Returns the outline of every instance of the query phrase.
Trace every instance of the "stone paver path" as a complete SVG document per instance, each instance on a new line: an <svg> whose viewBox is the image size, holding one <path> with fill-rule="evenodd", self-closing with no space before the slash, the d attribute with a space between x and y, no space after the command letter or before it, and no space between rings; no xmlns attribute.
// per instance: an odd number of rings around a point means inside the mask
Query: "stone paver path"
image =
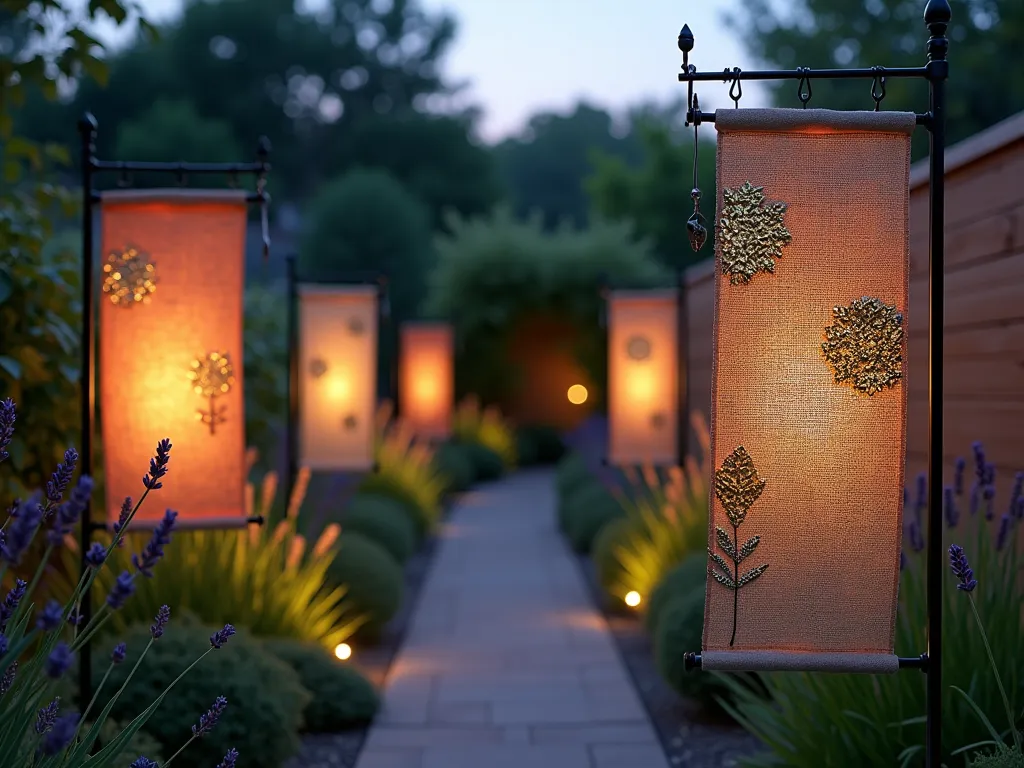
<svg viewBox="0 0 1024 768"><path fill-rule="evenodd" d="M356 768L668 768L666 758L600 613L592 605L578 567L555 527L553 474L549 471L526 471L465 496L449 518L407 636L388 675L382 710L367 738Z"/></svg>

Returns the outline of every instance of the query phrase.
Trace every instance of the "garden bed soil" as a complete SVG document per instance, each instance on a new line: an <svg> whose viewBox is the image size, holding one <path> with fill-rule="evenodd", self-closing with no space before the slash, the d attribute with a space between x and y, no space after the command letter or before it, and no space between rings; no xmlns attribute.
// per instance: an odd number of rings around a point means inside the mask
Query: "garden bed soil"
<svg viewBox="0 0 1024 768"><path fill-rule="evenodd" d="M722 768L738 765L738 758L754 754L763 748L760 741L749 734L723 713L710 713L679 696L661 677L655 665L652 643L638 617L609 611L592 562L588 556L576 556L595 605L602 611L623 661L644 704L671 766L682 768Z"/></svg>
<svg viewBox="0 0 1024 768"><path fill-rule="evenodd" d="M355 647L352 664L369 679L378 691L382 692L388 671L401 646L416 607L421 589L426 580L438 542L436 535L426 539L422 547L406 563L404 569L404 596L401 608L384 629L379 643L371 647ZM336 734L308 734L303 736L299 752L286 764L284 768L354 768L370 725ZM444 518L458 499L457 495L446 501Z"/></svg>

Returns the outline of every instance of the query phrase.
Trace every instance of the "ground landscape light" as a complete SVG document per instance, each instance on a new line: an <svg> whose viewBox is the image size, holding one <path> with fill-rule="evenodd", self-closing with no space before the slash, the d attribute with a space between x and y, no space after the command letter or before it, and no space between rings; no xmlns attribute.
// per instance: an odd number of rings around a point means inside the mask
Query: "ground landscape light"
<svg viewBox="0 0 1024 768"><path fill-rule="evenodd" d="M334 651L334 655L341 661L346 661L352 657L352 649L350 645L344 642L337 645Z"/></svg>
<svg viewBox="0 0 1024 768"><path fill-rule="evenodd" d="M635 590L628 592L625 596L624 601L628 607L636 607L640 604L642 600L641 595L636 591Z"/></svg>
<svg viewBox="0 0 1024 768"><path fill-rule="evenodd" d="M567 397L570 403L577 405L583 404L588 399L588 391L585 386L578 384L574 384L567 389Z"/></svg>

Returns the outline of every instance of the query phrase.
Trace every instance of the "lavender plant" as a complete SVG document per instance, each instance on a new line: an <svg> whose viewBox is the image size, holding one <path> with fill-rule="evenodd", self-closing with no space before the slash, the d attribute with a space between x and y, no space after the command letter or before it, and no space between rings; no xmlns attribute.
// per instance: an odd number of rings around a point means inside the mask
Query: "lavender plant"
<svg viewBox="0 0 1024 768"><path fill-rule="evenodd" d="M38 609L31 599L48 560L76 525L92 493L93 479L82 474L66 499L79 455L70 448L43 491L14 502L0 531L0 582L10 565L17 565L36 536L42 532L46 542L45 556L29 582L17 578L0 605L0 768L79 768L87 763L90 768L105 768L126 763L126 749L176 684L209 653L222 649L235 630L229 624L212 636L208 648L116 736L99 744L100 734L127 681L113 694L98 715L90 717L113 667L125 660L125 646L114 646L107 671L83 713L65 710L55 692L84 646L132 596L138 576L151 577L173 532L176 514L169 510L147 545L133 559L133 569L126 569L117 577L104 603L85 626L80 615L81 598L92 586L114 548L118 547L138 510L151 493L159 490L168 472L172 443L161 439L142 482L144 489L136 504L126 504L111 543L92 547L85 556L87 565L69 600L63 605L52 600ZM0 463L9 457L6 449L14 436L17 413L13 400L0 401ZM154 617L147 646L126 678L130 681L153 644L161 638L170 620L170 607L162 606ZM201 717L191 739L197 738L215 725L227 702L216 702L218 715ZM132 768L152 768L157 764L144 755L133 761ZM233 749L224 758L223 766L234 766L238 755Z"/></svg>

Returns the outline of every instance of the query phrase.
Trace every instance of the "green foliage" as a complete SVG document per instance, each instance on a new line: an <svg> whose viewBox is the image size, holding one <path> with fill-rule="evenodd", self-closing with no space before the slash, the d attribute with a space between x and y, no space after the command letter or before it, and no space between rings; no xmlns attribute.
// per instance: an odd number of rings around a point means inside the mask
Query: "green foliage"
<svg viewBox="0 0 1024 768"><path fill-rule="evenodd" d="M379 709L379 700L372 684L353 667L340 662L318 645L278 640L263 642L265 649L289 665L297 674L301 683L313 696L303 711L305 731L312 733L333 733L368 724Z"/></svg>
<svg viewBox="0 0 1024 768"><path fill-rule="evenodd" d="M969 764L971 768L1024 768L1024 755L1019 749L1006 747L1002 745L990 754L984 754L971 759Z"/></svg>
<svg viewBox="0 0 1024 768"><path fill-rule="evenodd" d="M341 545L341 555L332 562L327 575L327 584L346 589L346 600L350 600L356 609L367 617L366 621L359 629L358 636L371 642L379 639L384 625L395 615L401 604L404 588L404 581L402 569L385 548L366 536L356 533L343 532L340 537Z"/></svg>
<svg viewBox="0 0 1024 768"><path fill-rule="evenodd" d="M665 573L657 583L646 602L644 617L645 626L652 635L658 624L661 614L668 603L679 597L687 597L697 592L705 592L708 566L708 559L705 552L694 552Z"/></svg>
<svg viewBox="0 0 1024 768"><path fill-rule="evenodd" d="M492 406L481 408L479 400L473 395L461 401L454 410L452 421L452 433L455 440L467 446L479 446L485 448L498 459L497 473L495 474L495 461L483 452L474 448L470 453L477 468L477 479L494 479L500 475L504 469L511 469L517 464L515 433L512 427L502 416L496 407Z"/></svg>
<svg viewBox="0 0 1024 768"><path fill-rule="evenodd" d="M457 384L461 393L475 393L483 403L500 402L514 393L517 377L507 354L508 341L522 318L545 313L567 321L575 328L579 341L573 352L593 381L603 381L606 362L606 338L596 322L603 301L595 288L603 277L619 287L640 287L661 284L666 279L646 244L636 242L629 224L596 221L584 232L565 229L549 234L544 231L539 218L518 222L508 209L499 208L491 217L470 219L451 218L451 234L438 240L439 261L431 277L427 310L433 317L448 318L454 325L461 345L456 359Z"/></svg>
<svg viewBox="0 0 1024 768"><path fill-rule="evenodd" d="M578 453L569 453L559 464L556 471L557 517L558 527L564 534L567 530L567 513L569 505L569 501L578 489L588 485L597 483L597 479L590 471L583 456Z"/></svg>
<svg viewBox="0 0 1024 768"><path fill-rule="evenodd" d="M790 673L762 675L769 698L736 692L733 717L764 742L768 753L745 761L748 766L808 766L923 765L925 694L922 682L906 674L882 676ZM992 736L969 702L953 688L966 690L990 723L1005 720L1004 707L970 603L949 578L944 579L943 610L943 762L948 765L962 764L966 754L956 755L957 750L974 751ZM1020 591L1007 585L1007 574L1019 573L1023 563L1019 532L1011 529L1004 549L995 549L993 527L980 516L963 515L956 528L942 532L946 544L959 543L970 553L978 585L972 595L984 620L994 657L1008 695L1011 712L1020 713L1024 707L1024 660L1019 651L1024 644L1024 621L1020 612ZM915 656L925 647L926 589L924 553L907 551L907 564L901 575L895 645L897 656ZM957 507L966 510L965 500L956 498ZM920 526L908 509L905 518Z"/></svg>
<svg viewBox="0 0 1024 768"><path fill-rule="evenodd" d="M489 447L476 442L467 442L460 444L468 457L473 467L475 482L488 482L500 479L505 469L501 456Z"/></svg>
<svg viewBox="0 0 1024 768"><path fill-rule="evenodd" d="M427 445L415 442L413 432L401 422L390 423L391 406L383 405L377 414L378 436L375 450L376 470L364 477L359 486L359 492L387 496L403 503L414 519L419 537L434 529L439 521L442 512L441 501L445 488L445 481L433 460L433 453Z"/></svg>
<svg viewBox="0 0 1024 768"><path fill-rule="evenodd" d="M160 743L165 754L173 754L184 735L188 735L199 714L209 709L219 695L229 702L215 729L191 743L187 752L191 765L215 765L233 744L243 753L244 766L255 768L277 768L298 750L303 711L312 698L293 669L264 649L261 643L239 632L226 647L211 652L204 660L202 673L190 676L188 684L175 687L165 700L157 716L150 719L145 730ZM216 627L183 622L173 623L159 640L152 643L146 655L146 664L129 677L136 662L150 641L149 623L129 628L122 637L128 648L125 662L116 666L109 663L110 647L98 647L93 655L96 670L111 670L100 696L125 686L111 712L115 718L129 718L149 704L153 694L171 684L188 664L195 648L207 645Z"/></svg>
<svg viewBox="0 0 1024 768"><path fill-rule="evenodd" d="M128 122L118 125L116 133L115 156L120 159L137 161L174 162L185 160L192 162L237 162L250 159L255 151L255 144L248 153L243 152L233 133L231 125L223 120L207 119L198 113L192 103L186 100L158 98L147 110ZM139 174L133 179L135 186L163 185L167 183L167 176L158 174ZM224 177L205 175L192 180L192 186L224 186L229 180Z"/></svg>
<svg viewBox="0 0 1024 768"><path fill-rule="evenodd" d="M593 541L590 554L595 567L598 582L605 594L608 604L616 608L621 608L626 593L621 591L622 575L622 568L616 556L616 551L623 540L627 539L635 525L634 521L627 517L617 517L606 522L602 527Z"/></svg>
<svg viewBox="0 0 1024 768"><path fill-rule="evenodd" d="M568 499L565 512L566 534L573 548L577 553L585 554L590 552L593 541L603 526L610 521L626 515L619 501L601 483L595 482L580 487Z"/></svg>
<svg viewBox="0 0 1024 768"><path fill-rule="evenodd" d="M244 383L247 445L256 447L265 464L271 464L275 455L276 441L287 414L287 378L288 374L287 353L287 316L286 303L281 292L272 287L251 284L246 286L244 300Z"/></svg>
<svg viewBox="0 0 1024 768"><path fill-rule="evenodd" d="M339 147L345 154L344 164L383 169L399 181L430 209L432 228L440 229L446 212L455 212L461 215L473 215L487 212L499 199L501 191L492 154L486 147L471 143L469 133L470 121L464 118L410 112L401 116L366 119L355 125L351 137Z"/></svg>
<svg viewBox="0 0 1024 768"><path fill-rule="evenodd" d="M685 653L701 649L705 603L705 593L703 589L696 589L690 594L677 596L668 601L660 611L660 615L654 631L654 649L655 661L660 674L670 686L680 694L705 706L714 705L717 698L726 694L724 676L685 670L684 659ZM747 690L742 678L737 677L733 683L735 687Z"/></svg>
<svg viewBox="0 0 1024 768"><path fill-rule="evenodd" d="M130 603L110 616L109 632L122 632L129 626L151 620L161 605L171 605L209 624L222 624L227 621L260 637L278 637L314 642L330 650L353 635L365 618L343 590L323 591L325 577L337 555L338 526L328 527L308 553L306 539L295 531L293 519L279 523L275 528L255 526L248 530L193 530L178 532L166 550L165 561L157 578L136 580L136 594ZM115 548L109 559L113 570L103 572L97 580L96 601L110 590L117 573L132 569L131 554L140 551L148 539L146 533L127 535L125 548ZM62 555L66 572L77 574L78 547L70 540Z"/></svg>
<svg viewBox="0 0 1024 768"><path fill-rule="evenodd" d="M792 69L797 66L826 67L919 67L925 64L925 44L928 34L923 22L924 3L919 0L889 0L869 3L862 0L802 0L781 6L768 0L743 0L738 9L725 17L729 25L754 58L772 68ZM1017 0L949 0L953 13L949 32L951 65L949 75L947 115L949 141L959 141L1019 111L1024 99L1024 60L1018 55L1019 42L1024 32L1024 6ZM859 80L816 81L810 107L848 110L873 108L867 85ZM926 111L928 106L927 85L918 79L888 79L882 109ZM771 99L777 106L799 106L796 89L789 80L769 84ZM927 133L922 131L914 135L915 156L927 153Z"/></svg>
<svg viewBox="0 0 1024 768"><path fill-rule="evenodd" d="M475 466L465 446L448 441L442 444L436 449L434 456L434 465L441 476L446 479L446 490L450 493L456 493L466 491L476 480L476 471Z"/></svg>
<svg viewBox="0 0 1024 768"><path fill-rule="evenodd" d="M694 150L692 133L676 134L666 124L640 123L638 132L644 148L644 161L640 167L631 167L618 157L604 154L596 156L594 173L586 182L586 188L595 211L612 220L625 220L634 222L638 235L651 238L660 262L671 268L683 267L713 256L714 241L712 224L715 220L716 147L713 140L701 140L698 155L698 185L702 193L701 210L708 223L709 237L702 250L695 254L690 247L686 229L686 222L693 210L683 210L689 201L693 183Z"/></svg>
<svg viewBox="0 0 1024 768"><path fill-rule="evenodd" d="M634 136L620 137L613 134L612 119L608 112L585 103L578 103L570 115L543 113L534 115L521 135L504 140L494 151L517 217L539 214L546 229L553 229L565 221L576 227L586 226L588 219L588 205L582 182L592 168L592 151L598 150L631 163L640 159L641 150Z"/></svg>
<svg viewBox="0 0 1024 768"><path fill-rule="evenodd" d="M555 464L559 462L567 451L557 428L541 425L520 426L516 431L516 436L518 463L522 466Z"/></svg>
<svg viewBox="0 0 1024 768"><path fill-rule="evenodd" d="M401 565L415 552L417 541L417 532L416 525L404 504L389 497L360 493L353 497L343 515L342 525L345 531L351 533L359 533L376 542L382 547Z"/></svg>
<svg viewBox="0 0 1024 768"><path fill-rule="evenodd" d="M382 274L388 278L388 296L394 319L403 320L413 317L422 298L422 287L432 261L429 215L423 204L390 175L382 170L358 169L341 176L322 187L310 203L296 267L303 280L341 280L355 272Z"/></svg>

